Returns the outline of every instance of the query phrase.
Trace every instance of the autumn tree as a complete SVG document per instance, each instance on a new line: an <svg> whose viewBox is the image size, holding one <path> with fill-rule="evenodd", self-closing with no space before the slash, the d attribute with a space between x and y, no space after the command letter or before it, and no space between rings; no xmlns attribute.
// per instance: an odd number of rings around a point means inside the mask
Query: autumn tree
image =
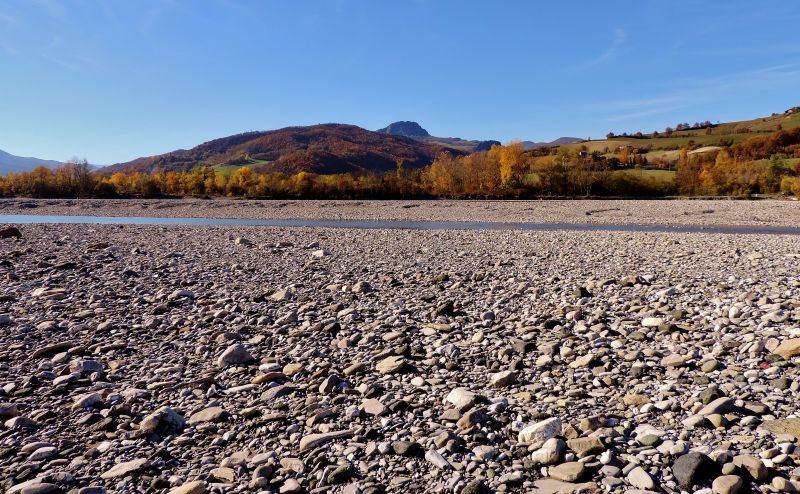
<svg viewBox="0 0 800 494"><path fill-rule="evenodd" d="M456 185L456 162L451 154L445 151L440 153L428 169L428 180L430 184L430 191L436 195L445 196L455 196L459 188Z"/></svg>
<svg viewBox="0 0 800 494"><path fill-rule="evenodd" d="M520 141L512 142L505 146L493 146L490 152L495 150L495 148L499 148L499 157L500 179L502 187L513 188L520 186L526 169L525 162L523 157L524 147Z"/></svg>
<svg viewBox="0 0 800 494"><path fill-rule="evenodd" d="M247 195L250 186L254 184L254 176L252 170L246 166L242 166L237 169L230 177L227 183L226 190L229 195L240 196Z"/></svg>
<svg viewBox="0 0 800 494"><path fill-rule="evenodd" d="M692 162L689 157L687 148L682 148L680 154L679 162L675 177L675 182L679 192L688 195L695 194L698 190L700 183L700 176L701 168L697 162Z"/></svg>

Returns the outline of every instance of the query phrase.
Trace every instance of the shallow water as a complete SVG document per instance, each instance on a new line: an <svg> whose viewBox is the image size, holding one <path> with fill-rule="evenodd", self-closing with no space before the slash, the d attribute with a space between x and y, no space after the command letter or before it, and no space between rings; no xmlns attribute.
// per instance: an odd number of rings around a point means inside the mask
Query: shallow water
<svg viewBox="0 0 800 494"><path fill-rule="evenodd" d="M224 226L311 227L373 229L450 230L505 230L550 231L564 230L577 231L663 232L686 233L753 234L769 234L800 235L800 227L764 226L730 226L622 224L559 223L518 223L484 222L429 221L332 220L312 219L243 219L159 217L128 216L118 217L84 215L80 216L58 215L0 215L0 223L13 224L104 224L127 225L191 225Z"/></svg>

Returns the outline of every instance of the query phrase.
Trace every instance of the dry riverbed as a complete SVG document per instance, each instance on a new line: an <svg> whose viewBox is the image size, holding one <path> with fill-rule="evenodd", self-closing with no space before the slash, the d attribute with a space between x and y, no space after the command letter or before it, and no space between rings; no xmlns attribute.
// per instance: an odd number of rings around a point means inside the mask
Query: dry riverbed
<svg viewBox="0 0 800 494"><path fill-rule="evenodd" d="M21 225L21 238L0 238L0 480L6 493L200 492L461 492L696 492L791 492L800 489L798 393L800 389L800 237L661 233L368 230L244 227ZM483 203L468 217L461 203L439 202L393 211L405 203L372 203L366 208L323 202L288 204L289 216L360 211L362 215L415 214L435 208L436 219L528 221L525 207L546 208L531 221L610 218L582 212L617 205L645 220L635 207L654 209L653 221L672 221L659 208L720 211L725 224L767 213L782 219L796 215L797 204L772 202L712 202L573 203L574 213L561 203ZM235 201L145 201L118 203L68 201L21 211L30 213L215 215L275 215L277 202L250 209Z"/></svg>
<svg viewBox="0 0 800 494"><path fill-rule="evenodd" d="M267 219L382 220L565 223L696 225L723 225L800 226L800 202L788 200L737 201L727 200L607 200L485 201L256 201L225 199L81 200L50 200L0 199L0 214L14 214L185 217Z"/></svg>

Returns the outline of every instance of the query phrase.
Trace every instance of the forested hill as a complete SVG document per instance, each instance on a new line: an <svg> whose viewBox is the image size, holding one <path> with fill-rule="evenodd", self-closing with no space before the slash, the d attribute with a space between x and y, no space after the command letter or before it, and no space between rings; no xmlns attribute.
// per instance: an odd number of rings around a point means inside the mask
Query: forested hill
<svg viewBox="0 0 800 494"><path fill-rule="evenodd" d="M370 131L356 126L343 124L322 124L305 127L290 127L273 131L244 133L210 141L188 150L179 150L160 155L141 158L125 163L116 164L103 169L102 173L109 174L120 171L185 171L201 165L213 167L247 165L258 170L291 173L303 171L321 174L344 173L381 172L396 168L398 161L402 161L407 169L429 166L439 153L446 150L457 155L462 152L444 146L420 141L406 137Z"/></svg>

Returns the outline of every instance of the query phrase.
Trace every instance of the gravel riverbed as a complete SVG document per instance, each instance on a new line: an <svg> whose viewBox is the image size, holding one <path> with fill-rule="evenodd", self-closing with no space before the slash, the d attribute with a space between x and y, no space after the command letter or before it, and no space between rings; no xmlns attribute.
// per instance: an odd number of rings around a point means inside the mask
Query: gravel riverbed
<svg viewBox="0 0 800 494"><path fill-rule="evenodd" d="M100 200L94 199L36 200L24 199L0 199L0 214L34 214L119 216L183 217L262 219L377 220L382 221L465 221L490 222L637 224L686 225L713 225L800 226L800 201L784 200L736 201L730 200L574 200L508 201L463 201L441 200L417 201L341 201L325 200L313 201L209 199Z"/></svg>
<svg viewBox="0 0 800 494"><path fill-rule="evenodd" d="M0 480L8 494L133 492L161 493L244 492L446 493L527 492L546 494L601 491L727 494L800 491L800 368L800 236L541 231L423 231L245 227L21 225L0 240ZM774 206L797 216L795 203L713 202L714 211L744 209L743 218ZM60 208L86 215L85 207L39 205L35 214ZM208 211L181 200L180 210L198 216ZM680 201L667 204L700 209L706 205Z"/></svg>

